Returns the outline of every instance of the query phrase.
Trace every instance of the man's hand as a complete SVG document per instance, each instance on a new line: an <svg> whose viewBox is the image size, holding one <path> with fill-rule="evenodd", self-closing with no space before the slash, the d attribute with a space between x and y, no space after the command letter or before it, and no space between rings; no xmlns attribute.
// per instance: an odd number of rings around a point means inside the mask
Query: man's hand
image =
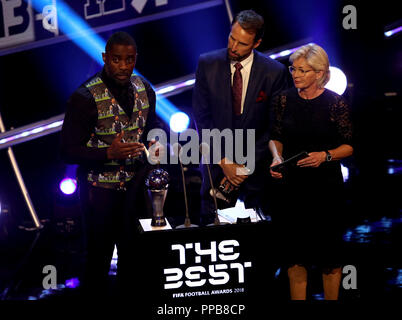
<svg viewBox="0 0 402 320"><path fill-rule="evenodd" d="M121 142L122 136L123 138L123 133L119 133L113 141L111 145L107 150L107 155L108 159L125 159L138 156L145 150L144 145L141 143L136 142L132 143L127 143Z"/></svg>
<svg viewBox="0 0 402 320"><path fill-rule="evenodd" d="M237 187L239 187L241 183L243 183L247 177L249 176L241 173L247 173L245 172L246 168L245 169L244 165L240 165L232 162L226 158L225 158L221 160L220 164L219 164L222 169L225 176L229 181L232 184Z"/></svg>

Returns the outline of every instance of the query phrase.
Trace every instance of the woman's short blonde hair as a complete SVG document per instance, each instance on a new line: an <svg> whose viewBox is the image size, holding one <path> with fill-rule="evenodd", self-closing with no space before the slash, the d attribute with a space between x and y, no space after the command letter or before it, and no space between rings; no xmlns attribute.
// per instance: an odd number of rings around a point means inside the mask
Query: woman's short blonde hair
<svg viewBox="0 0 402 320"><path fill-rule="evenodd" d="M310 66L316 71L323 71L323 76L317 80L318 87L323 88L327 84L330 79L329 60L327 54L323 48L316 44L312 43L301 47L292 54L289 59L292 64L296 60L300 58L305 58Z"/></svg>

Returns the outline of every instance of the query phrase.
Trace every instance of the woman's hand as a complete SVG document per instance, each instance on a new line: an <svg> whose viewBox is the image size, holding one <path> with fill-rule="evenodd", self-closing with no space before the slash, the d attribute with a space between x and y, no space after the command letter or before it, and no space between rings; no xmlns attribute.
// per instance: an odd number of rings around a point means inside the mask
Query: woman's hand
<svg viewBox="0 0 402 320"><path fill-rule="evenodd" d="M320 166L321 164L322 163L326 161L326 153L323 151L319 152L312 152L308 154L309 156L297 162L297 166L304 167L313 167L315 168Z"/></svg>
<svg viewBox="0 0 402 320"><path fill-rule="evenodd" d="M270 173L273 178L277 179L281 179L283 177L282 174L283 173L272 171L270 168ZM270 167L274 166L275 165L279 164L283 162L283 158L279 157L275 157L272 162Z"/></svg>

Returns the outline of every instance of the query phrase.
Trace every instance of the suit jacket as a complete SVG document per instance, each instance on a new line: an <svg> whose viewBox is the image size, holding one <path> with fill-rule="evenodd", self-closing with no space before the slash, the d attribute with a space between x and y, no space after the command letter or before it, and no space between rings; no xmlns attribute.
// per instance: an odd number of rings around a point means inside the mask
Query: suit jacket
<svg viewBox="0 0 402 320"><path fill-rule="evenodd" d="M227 48L200 55L196 75L196 80L193 95L193 109L198 131L201 136L201 129L212 129L216 128L221 131L225 129L235 129L233 119L231 79L230 61L227 55ZM270 103L273 97L288 87L287 71L284 65L254 50L254 57L245 99L241 124L241 129L255 129L256 144L255 153L256 169L260 166L263 161L267 167L270 154L268 149L270 114ZM247 149L244 142L243 149L245 153ZM216 144L210 148L217 148Z"/></svg>

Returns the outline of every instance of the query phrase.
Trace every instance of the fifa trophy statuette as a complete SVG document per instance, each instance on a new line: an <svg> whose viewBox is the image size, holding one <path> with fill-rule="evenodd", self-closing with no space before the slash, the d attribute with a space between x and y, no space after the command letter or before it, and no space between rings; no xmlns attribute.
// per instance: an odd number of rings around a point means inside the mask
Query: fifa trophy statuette
<svg viewBox="0 0 402 320"><path fill-rule="evenodd" d="M150 197L152 203L153 211L153 215L151 225L158 227L166 225L166 220L164 216L163 209L168 189L169 176L167 172L161 168L157 168L152 170L148 175L146 179L145 183L148 189L148 193Z"/></svg>

